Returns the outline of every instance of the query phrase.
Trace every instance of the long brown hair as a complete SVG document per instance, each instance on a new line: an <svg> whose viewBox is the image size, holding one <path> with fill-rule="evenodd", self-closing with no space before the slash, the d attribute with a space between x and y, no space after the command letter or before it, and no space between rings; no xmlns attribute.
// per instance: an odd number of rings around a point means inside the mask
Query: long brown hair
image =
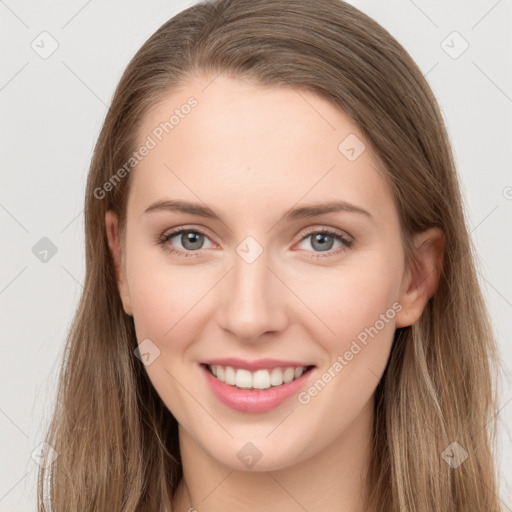
<svg viewBox="0 0 512 512"><path fill-rule="evenodd" d="M376 390L373 450L369 480L369 503L377 510L408 512L469 511L494 512L500 510L494 457L497 360L494 336L476 276L474 251L467 229L455 166L445 126L436 100L423 74L402 46L379 24L351 5L338 0L217 0L195 4L169 20L146 42L130 62L117 87L94 151L88 178L85 205L86 274L82 296L68 336L59 384L57 404L45 439L59 455L39 475L38 499L40 512L47 501L53 511L141 511L171 510L170 499L182 476L176 420L158 396L134 351L137 346L132 316L125 315L118 292L114 268L105 233L105 211L117 211L123 230L130 175L108 187L103 186L128 160L139 143L141 122L147 110L194 74L224 74L266 86L285 86L314 92L346 112L370 142L385 176L392 186L407 255L412 235L435 225L443 230L446 240L443 269L437 291L414 326L397 329L387 368ZM457 468L449 459L465 453L468 457Z"/></svg>

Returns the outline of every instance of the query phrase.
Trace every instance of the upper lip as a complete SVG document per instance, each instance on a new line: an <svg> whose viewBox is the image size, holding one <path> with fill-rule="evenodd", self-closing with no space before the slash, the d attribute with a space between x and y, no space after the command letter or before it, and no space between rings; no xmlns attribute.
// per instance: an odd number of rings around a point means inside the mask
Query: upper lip
<svg viewBox="0 0 512 512"><path fill-rule="evenodd" d="M314 365L297 361L270 359L268 358L251 361L234 358L217 358L204 361L201 363L208 365L213 365L230 366L239 369L245 369L250 371L254 371L262 369L270 369L278 367L284 368L291 367L297 368L298 367L303 367L314 366Z"/></svg>

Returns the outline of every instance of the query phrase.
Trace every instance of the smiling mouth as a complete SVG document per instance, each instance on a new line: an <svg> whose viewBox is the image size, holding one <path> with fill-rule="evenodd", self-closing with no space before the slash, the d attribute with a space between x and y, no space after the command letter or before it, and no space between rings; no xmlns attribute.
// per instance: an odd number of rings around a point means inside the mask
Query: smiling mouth
<svg viewBox="0 0 512 512"><path fill-rule="evenodd" d="M234 387L242 389L263 390L281 386L299 378L313 369L315 365L296 367L279 367L268 369L262 369L255 371L251 371L244 369L235 368L231 366L215 365L210 365L202 363L202 366L206 368L217 380Z"/></svg>

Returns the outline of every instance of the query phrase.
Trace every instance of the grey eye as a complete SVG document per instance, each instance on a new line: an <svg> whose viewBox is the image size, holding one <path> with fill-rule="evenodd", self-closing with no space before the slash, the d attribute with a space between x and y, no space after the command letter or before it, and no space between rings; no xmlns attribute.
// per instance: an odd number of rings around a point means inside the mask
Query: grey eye
<svg viewBox="0 0 512 512"><path fill-rule="evenodd" d="M204 242L209 239L204 234L194 230L181 230L181 231L169 234L166 238L167 242L178 247L178 249L183 249L186 251L195 251L203 249ZM175 238L178 241L174 241Z"/></svg>
<svg viewBox="0 0 512 512"><path fill-rule="evenodd" d="M332 235L320 233L310 235L312 242L312 247L321 251L329 250L333 248L334 242L334 238Z"/></svg>
<svg viewBox="0 0 512 512"><path fill-rule="evenodd" d="M299 243L303 244L310 240L309 247L299 247L302 249L311 250L311 246L315 252L324 252L332 250L336 241L339 243L338 247L342 246L343 242L342 238L338 235L328 233L319 231L317 232L311 233L303 238L303 240Z"/></svg>

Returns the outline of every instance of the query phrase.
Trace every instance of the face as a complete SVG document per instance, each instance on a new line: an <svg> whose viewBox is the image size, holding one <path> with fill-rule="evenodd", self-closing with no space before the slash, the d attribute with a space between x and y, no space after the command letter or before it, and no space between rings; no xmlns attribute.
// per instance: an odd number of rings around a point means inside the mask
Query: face
<svg viewBox="0 0 512 512"><path fill-rule="evenodd" d="M133 316L138 340L152 384L185 433L212 458L232 468L249 469L243 455L263 454L257 470L283 468L307 459L343 437L372 406L373 395L389 356L395 328L413 323L420 314L428 294L411 291L412 279L405 267L397 212L389 187L379 173L370 145L349 118L335 106L310 92L284 88L265 88L219 75L214 81L196 76L149 111L141 129L140 143L150 148L133 171L127 210L126 242L122 264L119 259L116 217L109 212L106 219L109 240L118 265L118 283L125 311ZM213 376L204 364L230 358L238 361L221 361ZM308 371L280 370L274 368L305 367ZM165 124L175 111L172 128ZM233 379L238 386L218 379Z"/></svg>

